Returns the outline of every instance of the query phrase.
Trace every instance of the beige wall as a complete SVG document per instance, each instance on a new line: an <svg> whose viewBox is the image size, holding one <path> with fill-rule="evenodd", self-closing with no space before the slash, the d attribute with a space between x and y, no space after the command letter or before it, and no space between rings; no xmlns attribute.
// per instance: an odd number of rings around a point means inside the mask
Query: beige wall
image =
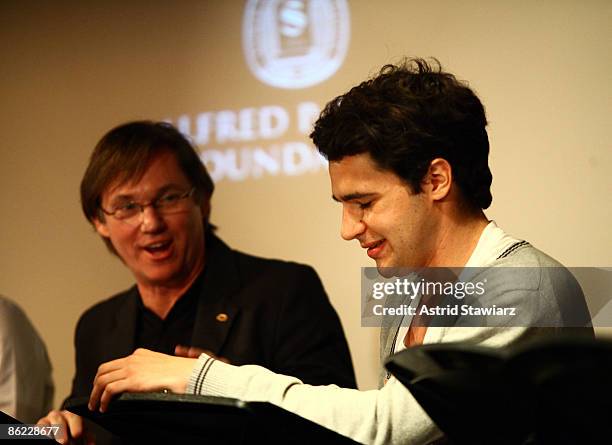
<svg viewBox="0 0 612 445"><path fill-rule="evenodd" d="M78 316L90 305L130 285L132 280L119 261L109 255L79 212L78 185L89 155L97 139L113 125L135 118L171 119L210 111L279 105L291 111L299 102L314 101L320 105L376 71L378 67L403 55L434 56L477 91L488 109L495 202L487 214L512 234L523 237L566 264L574 266L610 266L612 262L610 225L612 185L609 175L612 158L607 130L611 113L610 71L612 2L606 1L350 1L351 37L346 59L334 77L313 87L295 90L274 89L256 80L245 65L241 47L242 1L174 1L79 2L3 1L0 6L2 144L0 148L0 246L0 291L18 301L28 312L48 344L55 371L58 402L67 393L73 369L72 334ZM331 201L327 174L322 171L297 177L279 176L241 182L219 181L211 214L221 236L235 247L256 254L310 263L317 269L345 325L362 389L375 387L378 348L375 329L359 327L359 267L371 264L360 248L339 238L340 209ZM306 140L293 125L279 142Z"/></svg>

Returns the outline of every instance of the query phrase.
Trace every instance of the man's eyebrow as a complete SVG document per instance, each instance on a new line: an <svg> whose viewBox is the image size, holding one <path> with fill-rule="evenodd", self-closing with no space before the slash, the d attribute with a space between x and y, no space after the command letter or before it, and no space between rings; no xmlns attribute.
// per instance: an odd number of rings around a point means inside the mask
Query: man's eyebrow
<svg viewBox="0 0 612 445"><path fill-rule="evenodd" d="M183 188L181 185L173 183L167 183L155 191L154 196L158 197L170 190L179 190ZM111 202L134 200L136 195L129 193L123 193L115 196L111 198Z"/></svg>
<svg viewBox="0 0 612 445"><path fill-rule="evenodd" d="M332 195L332 199L337 202L343 202L350 201L367 198L371 197L375 195L375 193L348 193L350 194L343 195L339 197Z"/></svg>
<svg viewBox="0 0 612 445"><path fill-rule="evenodd" d="M124 201L133 200L133 195L131 194L120 194L113 196L110 200L110 202L115 202Z"/></svg>

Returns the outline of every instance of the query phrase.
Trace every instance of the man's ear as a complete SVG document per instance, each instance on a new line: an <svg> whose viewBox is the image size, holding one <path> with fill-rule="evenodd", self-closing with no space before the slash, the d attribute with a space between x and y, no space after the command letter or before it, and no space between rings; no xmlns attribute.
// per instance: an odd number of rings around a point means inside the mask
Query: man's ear
<svg viewBox="0 0 612 445"><path fill-rule="evenodd" d="M435 158L430 163L428 171L425 176L422 184L423 190L427 191L433 200L441 200L448 196L450 192L452 184L452 168L448 161L442 158Z"/></svg>
<svg viewBox="0 0 612 445"><path fill-rule="evenodd" d="M107 226L105 222L100 220L99 218L94 218L93 221L95 228L99 235L103 237L108 238L110 237L110 233Z"/></svg>

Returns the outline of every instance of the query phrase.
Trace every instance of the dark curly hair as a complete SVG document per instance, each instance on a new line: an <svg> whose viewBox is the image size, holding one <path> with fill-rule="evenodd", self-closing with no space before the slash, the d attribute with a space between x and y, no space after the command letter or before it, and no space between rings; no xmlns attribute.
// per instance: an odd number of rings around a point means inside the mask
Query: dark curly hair
<svg viewBox="0 0 612 445"><path fill-rule="evenodd" d="M438 61L434 59L432 63L417 58L405 60L397 65L385 65L376 76L353 88L349 92L334 99L327 104L314 126L314 130L310 136L318 149L329 161L337 161L347 156L368 152L380 168L394 172L401 178L417 193L421 191L421 183L433 158L443 158L448 161L452 168L454 183L458 185L466 203L472 208L485 209L491 204L492 198L490 190L492 177L488 164L489 143L486 128L487 122L483 105L473 91L464 83L456 79L454 75L443 71Z"/></svg>

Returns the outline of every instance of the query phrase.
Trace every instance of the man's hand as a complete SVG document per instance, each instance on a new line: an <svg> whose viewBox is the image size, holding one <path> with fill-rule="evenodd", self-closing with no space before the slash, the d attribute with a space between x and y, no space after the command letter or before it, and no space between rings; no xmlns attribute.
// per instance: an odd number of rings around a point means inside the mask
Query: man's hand
<svg viewBox="0 0 612 445"><path fill-rule="evenodd" d="M75 443L76 439L84 438L86 444L92 444L94 443L93 439L84 429L82 418L79 416L66 410L53 410L48 413L47 416L38 420L37 424L47 426L56 425L60 426L60 432L54 438L57 442L64 444Z"/></svg>
<svg viewBox="0 0 612 445"><path fill-rule="evenodd" d="M211 357L224 363L231 364L229 360L225 358L217 356L211 352L207 350L201 348L190 346L177 345L175 348L175 355L180 357L193 358L198 358L203 353L204 353Z"/></svg>
<svg viewBox="0 0 612 445"><path fill-rule="evenodd" d="M186 388L189 377L196 362L193 358L176 357L143 349L138 349L129 356L102 364L98 368L88 406L93 411L99 406L100 412L105 412L112 397L116 394L124 392L152 392L167 389L175 393L184 393Z"/></svg>

